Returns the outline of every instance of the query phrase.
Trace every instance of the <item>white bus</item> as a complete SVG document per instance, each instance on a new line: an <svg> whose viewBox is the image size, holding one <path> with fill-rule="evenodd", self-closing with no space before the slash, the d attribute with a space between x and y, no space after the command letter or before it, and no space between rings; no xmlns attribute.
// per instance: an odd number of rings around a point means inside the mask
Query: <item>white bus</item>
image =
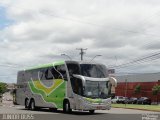
<svg viewBox="0 0 160 120"><path fill-rule="evenodd" d="M108 76L107 70L105 66L101 64L87 62L81 61L80 62L76 61L59 61L51 63L42 65L32 68L21 71L18 72L17 81L16 100L17 104L24 105L26 109L30 109L33 110L40 107L49 108L53 110L59 109L63 109L63 111L68 113L74 110L79 110L88 111L93 114L95 110L109 110L111 107L111 98L115 93L115 89L117 82L115 78Z"/></svg>

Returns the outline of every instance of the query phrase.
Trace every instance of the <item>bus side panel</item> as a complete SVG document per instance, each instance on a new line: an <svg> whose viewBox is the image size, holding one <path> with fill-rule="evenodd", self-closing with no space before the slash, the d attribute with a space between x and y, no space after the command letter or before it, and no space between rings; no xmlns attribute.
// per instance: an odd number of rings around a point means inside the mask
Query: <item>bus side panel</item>
<svg viewBox="0 0 160 120"><path fill-rule="evenodd" d="M63 103L64 99L66 96L66 81L64 80L65 76L62 77L63 78L58 78L61 77L63 74L65 69L63 69L63 64L58 64L56 70L54 70L53 68L55 77L53 79L49 77L51 71L53 67L52 66L41 68L32 69L24 71L22 71L18 73L17 82L18 87L17 92L16 99L18 104L24 105L25 101L26 97L27 98L30 100L32 97L35 101L35 105L39 107L44 107L59 108L63 108ZM59 66L59 70L58 68ZM49 70L50 72L48 72Z"/></svg>
<svg viewBox="0 0 160 120"><path fill-rule="evenodd" d="M35 95L40 95L42 98L45 104L46 107L46 103L49 103L53 105L48 107L64 108L63 107L63 101L65 97L66 85L66 81L65 81L61 79L56 79L58 80L54 80L54 85L52 81L53 86L49 88L48 88L38 81L29 81L29 85L31 90L35 97ZM54 89L51 89L52 88ZM42 107L42 104L41 105Z"/></svg>
<svg viewBox="0 0 160 120"><path fill-rule="evenodd" d="M48 101L50 100L45 100L43 94L35 92L33 88L35 87L34 85L31 90L31 87L29 84L31 80L31 78L30 73L26 73L22 71L21 70L18 74L17 79L17 83L18 87L16 91L16 100L17 104L24 105L25 103L25 99L29 99L29 101L32 97L35 101L35 105L41 107L48 107L55 108L56 106L51 102Z"/></svg>
<svg viewBox="0 0 160 120"><path fill-rule="evenodd" d="M25 96L24 92L24 88L26 85L25 81L24 80L24 75L23 77L24 73L25 72L21 71L19 73L18 71L17 80L17 85L16 96L16 100L17 104L24 105Z"/></svg>

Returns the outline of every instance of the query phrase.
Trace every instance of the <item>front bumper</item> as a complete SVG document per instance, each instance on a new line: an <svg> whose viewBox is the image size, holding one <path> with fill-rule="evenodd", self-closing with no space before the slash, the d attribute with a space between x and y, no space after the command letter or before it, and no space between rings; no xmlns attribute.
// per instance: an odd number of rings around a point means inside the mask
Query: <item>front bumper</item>
<svg viewBox="0 0 160 120"><path fill-rule="evenodd" d="M102 100L100 100L102 101L98 103L89 101L87 99L83 98L81 98L80 102L79 100L80 106L80 110L110 110L111 108L111 99L110 98ZM92 100L94 100L93 98Z"/></svg>

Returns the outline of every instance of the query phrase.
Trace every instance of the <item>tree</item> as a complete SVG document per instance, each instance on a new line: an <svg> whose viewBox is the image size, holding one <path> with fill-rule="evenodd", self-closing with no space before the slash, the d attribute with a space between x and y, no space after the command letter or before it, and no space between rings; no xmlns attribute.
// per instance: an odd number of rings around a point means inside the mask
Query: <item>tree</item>
<svg viewBox="0 0 160 120"><path fill-rule="evenodd" d="M158 100L158 95L160 92L160 85L156 84L157 85L153 86L152 91L153 95L156 95L157 97L157 105L159 101Z"/></svg>
<svg viewBox="0 0 160 120"><path fill-rule="evenodd" d="M134 90L134 93L137 94L141 93L141 86L139 85L137 85Z"/></svg>
<svg viewBox="0 0 160 120"><path fill-rule="evenodd" d="M7 91L7 84L2 82L0 82L0 95Z"/></svg>

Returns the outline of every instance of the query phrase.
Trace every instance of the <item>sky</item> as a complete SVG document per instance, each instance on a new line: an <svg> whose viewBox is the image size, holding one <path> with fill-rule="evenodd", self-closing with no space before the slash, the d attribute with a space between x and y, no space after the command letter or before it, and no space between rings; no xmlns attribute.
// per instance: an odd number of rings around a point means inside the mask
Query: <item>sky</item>
<svg viewBox="0 0 160 120"><path fill-rule="evenodd" d="M16 82L17 76L16 78L17 71L30 67L59 60L67 60L67 56L61 56L61 54L67 54L74 60L80 60L79 50L75 48L87 48L86 53L84 56L84 60L90 61L95 55L102 55L95 58L93 61L105 64L107 67L112 66L117 66L142 57L145 57L152 54L160 52L160 33L160 0L92 0L42 0L4 0L0 0L0 81L5 82ZM143 62L141 62L123 67L115 68L117 74L134 73L160 72L160 63L159 59Z"/></svg>

